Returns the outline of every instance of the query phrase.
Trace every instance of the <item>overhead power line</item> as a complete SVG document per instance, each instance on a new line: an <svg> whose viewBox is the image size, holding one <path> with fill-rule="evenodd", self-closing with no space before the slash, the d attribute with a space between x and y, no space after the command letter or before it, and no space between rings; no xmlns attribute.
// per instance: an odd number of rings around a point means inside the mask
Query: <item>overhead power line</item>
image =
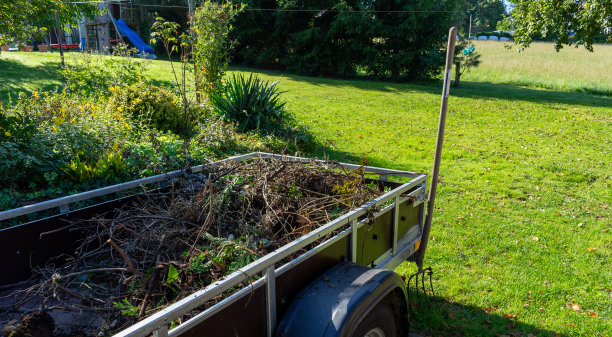
<svg viewBox="0 0 612 337"><path fill-rule="evenodd" d="M245 8L244 11L283 12L327 12L360 13L463 13L466 11L452 10L351 10L329 9L288 9L266 8ZM169 5L147 4L133 4L138 6L147 7L174 8L189 8L188 6L178 5ZM75 1L73 2L65 2L71 4L86 4L109 3L126 4L122 1Z"/></svg>

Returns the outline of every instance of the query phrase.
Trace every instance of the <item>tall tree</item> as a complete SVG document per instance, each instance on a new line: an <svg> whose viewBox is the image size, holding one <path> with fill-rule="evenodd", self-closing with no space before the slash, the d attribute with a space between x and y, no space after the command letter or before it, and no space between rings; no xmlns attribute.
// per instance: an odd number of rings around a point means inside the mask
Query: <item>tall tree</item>
<svg viewBox="0 0 612 337"><path fill-rule="evenodd" d="M583 46L588 50L592 51L592 46L598 36L604 35L610 42L612 38L612 0L512 0L514 7L512 13L512 23L516 28L514 35L515 42L523 47L529 46L535 36L549 37L555 40L555 47L558 51L565 45Z"/></svg>
<svg viewBox="0 0 612 337"><path fill-rule="evenodd" d="M463 34L467 36L470 24L470 13L472 21L471 24L473 29L475 28L479 30L490 31L495 30L498 22L503 19L506 14L506 9L504 0L458 0L457 5L458 9L466 10L462 20L463 24Z"/></svg>
<svg viewBox="0 0 612 337"><path fill-rule="evenodd" d="M398 79L432 77L441 70L444 60L445 35L452 24L456 0L416 0L410 1L386 0L248 0L247 8L236 20L234 33L238 43L234 60L240 64L286 69L300 74L347 77L355 75L357 70L362 70L373 77ZM261 12L261 8L278 10Z"/></svg>
<svg viewBox="0 0 612 337"><path fill-rule="evenodd" d="M73 1L67 0L3 0L0 4L0 44L4 44L11 40L15 40L26 41L35 38L40 38L44 35L48 28L55 26L55 12L59 13L61 23L66 29L69 25L75 26L82 17L90 17L101 11L96 5L96 0Z"/></svg>

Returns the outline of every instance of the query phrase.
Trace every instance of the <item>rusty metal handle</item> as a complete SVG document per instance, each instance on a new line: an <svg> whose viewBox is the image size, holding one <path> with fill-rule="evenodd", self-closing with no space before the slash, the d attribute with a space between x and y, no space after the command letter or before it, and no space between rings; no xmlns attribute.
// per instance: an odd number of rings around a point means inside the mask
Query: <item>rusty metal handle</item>
<svg viewBox="0 0 612 337"><path fill-rule="evenodd" d="M450 84L451 71L453 63L457 29L453 26L449 31L447 49L446 63L445 70L439 121L436 145L435 154L427 206L427 211L419 251L417 252L416 263L420 270L422 270L424 257L428 242L430 233L436 194L438 177L443 143Z"/></svg>

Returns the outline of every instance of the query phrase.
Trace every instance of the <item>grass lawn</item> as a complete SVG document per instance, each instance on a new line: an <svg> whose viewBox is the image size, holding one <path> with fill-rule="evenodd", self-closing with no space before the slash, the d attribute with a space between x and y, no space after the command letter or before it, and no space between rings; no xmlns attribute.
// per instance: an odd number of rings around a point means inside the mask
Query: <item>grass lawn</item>
<svg viewBox="0 0 612 337"><path fill-rule="evenodd" d="M596 46L596 54L566 48L557 55L549 44L537 44L522 54L503 49L503 42L479 42L477 47L483 55L481 67L464 76L462 86L451 90L447 128L432 236L425 261L436 270L434 284L437 296L431 311L415 320L416 327L430 335L501 336L612 336L612 96L595 96L584 92L605 93L612 88L612 67L603 65L612 59L612 48ZM283 74L280 86L290 109L328 147L306 155L328 154L336 159L357 161L364 156L371 165L426 172L431 170L440 99L441 83L403 84L312 78ZM5 100L7 92L38 90L60 84L53 70L57 68L57 54L2 53L0 57L0 93ZM149 74L159 82L170 82L167 62L154 61ZM397 272L408 274L414 271L414 265L404 264ZM274 79L282 74L258 72L264 79ZM571 72L557 73L556 69L568 69L571 64Z"/></svg>

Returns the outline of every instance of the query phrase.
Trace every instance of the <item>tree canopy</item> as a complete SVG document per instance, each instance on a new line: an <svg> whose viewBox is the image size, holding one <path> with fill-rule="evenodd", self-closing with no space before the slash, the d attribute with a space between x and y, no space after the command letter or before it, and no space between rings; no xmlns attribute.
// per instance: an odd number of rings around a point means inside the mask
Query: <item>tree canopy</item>
<svg viewBox="0 0 612 337"><path fill-rule="evenodd" d="M303 1L269 0L246 0L247 8L235 21L233 34L238 43L233 60L241 65L287 70L305 75L350 77L361 71L375 78L408 79L433 77L442 69L444 62L445 35L453 22L457 1L451 0L432 1L428 0L405 1L385 0L307 0ZM274 9L274 11L259 11L258 8Z"/></svg>
<svg viewBox="0 0 612 337"><path fill-rule="evenodd" d="M514 5L511 22L516 29L514 33L514 39L517 44L523 47L529 46L535 36L540 36L553 39L556 43L555 47L558 51L565 45L583 46L588 50L592 51L592 45L596 42L598 37L605 36L608 40L612 39L612 0L512 0Z"/></svg>
<svg viewBox="0 0 612 337"><path fill-rule="evenodd" d="M55 12L59 12L61 24L65 27L69 25L75 25L79 19L85 16L92 16L99 11L94 0L84 0L77 3L67 0L3 0L0 4L0 44L4 44L12 40L25 41L34 38L41 38L49 27L55 27Z"/></svg>
<svg viewBox="0 0 612 337"><path fill-rule="evenodd" d="M469 20L469 15L472 14L472 26L474 27L481 28L487 31L495 30L497 23L503 19L506 13L506 9L502 0L460 0L459 3L462 8L467 8L466 16L466 20ZM469 21L465 23L469 25Z"/></svg>

